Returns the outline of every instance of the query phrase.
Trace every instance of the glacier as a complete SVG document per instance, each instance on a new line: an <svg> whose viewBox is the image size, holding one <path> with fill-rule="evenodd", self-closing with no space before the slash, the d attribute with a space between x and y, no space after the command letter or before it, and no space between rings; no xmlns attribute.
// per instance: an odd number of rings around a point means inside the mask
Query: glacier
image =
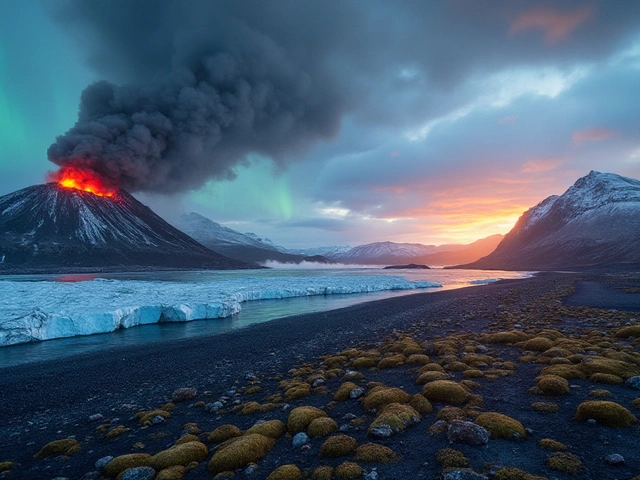
<svg viewBox="0 0 640 480"><path fill-rule="evenodd" d="M291 276L226 278L214 281L158 281L103 279L79 282L31 281L0 281L2 295L0 299L0 346L4 346L43 340L111 332L119 329L162 322L180 322L228 317L240 311L242 303L249 301L335 294L355 294L395 290L412 290L443 287L440 283L421 280L408 280L402 276L370 275L345 276L337 275L319 275L310 277Z"/></svg>

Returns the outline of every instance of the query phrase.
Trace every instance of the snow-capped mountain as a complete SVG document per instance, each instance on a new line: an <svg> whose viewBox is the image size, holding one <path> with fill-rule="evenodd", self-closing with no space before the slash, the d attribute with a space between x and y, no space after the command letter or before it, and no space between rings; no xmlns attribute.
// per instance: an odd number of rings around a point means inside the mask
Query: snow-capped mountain
<svg viewBox="0 0 640 480"><path fill-rule="evenodd" d="M0 271L33 270L71 270L75 268L152 267L185 268L248 268L247 264L227 258L208 249L187 235L173 227L125 191L120 190L111 197L105 197L82 191L63 187L56 183L28 187L0 197Z"/></svg>
<svg viewBox="0 0 640 480"><path fill-rule="evenodd" d="M452 244L436 246L413 243L378 242L357 246L351 249L334 253L325 253L326 257L333 261L348 264L359 264L382 265L417 263L431 265L450 265L480 258L492 251L502 238L502 235L494 235L467 245L459 244Z"/></svg>
<svg viewBox="0 0 640 480"><path fill-rule="evenodd" d="M534 270L617 263L640 262L640 181L614 174L592 171L587 175L579 179L561 196L551 196L525 212L493 253L465 267L478 268Z"/></svg>
<svg viewBox="0 0 640 480"><path fill-rule="evenodd" d="M340 245L338 246L325 246L308 248L300 249L288 249L287 252L290 253L308 256L323 256L328 258L331 257L336 257L351 250L353 247L346 245Z"/></svg>
<svg viewBox="0 0 640 480"><path fill-rule="evenodd" d="M253 233L244 234L219 224L194 212L182 214L176 224L177 228L189 235L207 247L228 257L249 262L260 262L275 261L285 263L298 263L305 261L327 262L325 258L308 256L289 253L286 249L276 246L268 239L259 237Z"/></svg>

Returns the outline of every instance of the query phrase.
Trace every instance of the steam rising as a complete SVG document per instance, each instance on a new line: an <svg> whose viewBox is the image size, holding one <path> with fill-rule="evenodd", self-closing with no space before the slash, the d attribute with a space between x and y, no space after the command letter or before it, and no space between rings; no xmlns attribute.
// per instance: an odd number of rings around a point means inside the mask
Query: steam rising
<svg viewBox="0 0 640 480"><path fill-rule="evenodd" d="M343 107L338 95L330 88L331 82L320 75L311 75L305 64L269 37L232 18L215 18L208 7L205 12L214 23L208 32L199 31L186 40L174 41L176 48L166 62L171 67L164 69L161 61L156 70L166 70L133 83L121 85L100 81L87 87L82 95L77 123L48 149L48 157L53 163L97 174L111 187L120 187L129 191L178 192L198 187L211 178L234 178L233 168L251 152L267 155L280 163L318 139L329 137L337 131ZM134 44L128 48L139 48Z"/></svg>

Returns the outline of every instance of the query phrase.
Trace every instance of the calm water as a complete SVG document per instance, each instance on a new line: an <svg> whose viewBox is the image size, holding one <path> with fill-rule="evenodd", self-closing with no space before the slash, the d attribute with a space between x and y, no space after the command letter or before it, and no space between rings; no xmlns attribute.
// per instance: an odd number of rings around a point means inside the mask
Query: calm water
<svg viewBox="0 0 640 480"><path fill-rule="evenodd" d="M0 347L0 368L31 362L63 357L78 353L97 352L108 348L210 335L283 317L335 309L370 301L418 293L446 290L487 283L496 279L506 279L523 278L529 276L528 272L475 271L465 270L389 270L366 268L347 269L276 269L256 271L227 271L217 272L207 271L103 274L6 276L0 277L0 281L49 282L78 282L91 281L97 278L157 282L208 283L232 279L239 280L248 276L267 278L279 277L289 279L293 282L302 277L334 275L339 276L366 276L370 275L401 276L411 281L422 280L439 283L444 287L405 291L388 291L360 294L315 296L284 299L243 302L241 312L229 318L193 321L181 323L162 323L135 327L104 334L59 339L4 347Z"/></svg>

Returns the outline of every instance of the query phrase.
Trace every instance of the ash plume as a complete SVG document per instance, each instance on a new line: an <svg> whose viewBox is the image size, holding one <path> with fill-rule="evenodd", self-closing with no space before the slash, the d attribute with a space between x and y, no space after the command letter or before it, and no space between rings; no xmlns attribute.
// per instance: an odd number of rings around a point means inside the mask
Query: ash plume
<svg viewBox="0 0 640 480"><path fill-rule="evenodd" d="M120 37L122 55L142 55L136 72L126 72L136 81L119 84L101 81L88 86L82 93L77 123L48 148L48 159L57 165L97 174L107 185L127 190L172 193L199 187L209 179L233 178L235 166L251 152L270 156L277 162L283 162L318 139L329 137L337 131L344 105L329 76L318 73L313 63L305 59L306 51L292 52L291 46L259 31L237 15L233 4L222 2L189 2L189 14L175 10L178 2L97 2L69 2L76 19L112 38ZM153 38L161 27L166 31L155 51L149 51L148 39L131 37L133 28L128 32L132 10L152 12L148 22L157 22L146 32L135 32L138 37L147 33ZM127 66L136 65L136 58L130 58ZM161 42L170 42L171 48L165 49ZM104 16L103 6L112 13Z"/></svg>

